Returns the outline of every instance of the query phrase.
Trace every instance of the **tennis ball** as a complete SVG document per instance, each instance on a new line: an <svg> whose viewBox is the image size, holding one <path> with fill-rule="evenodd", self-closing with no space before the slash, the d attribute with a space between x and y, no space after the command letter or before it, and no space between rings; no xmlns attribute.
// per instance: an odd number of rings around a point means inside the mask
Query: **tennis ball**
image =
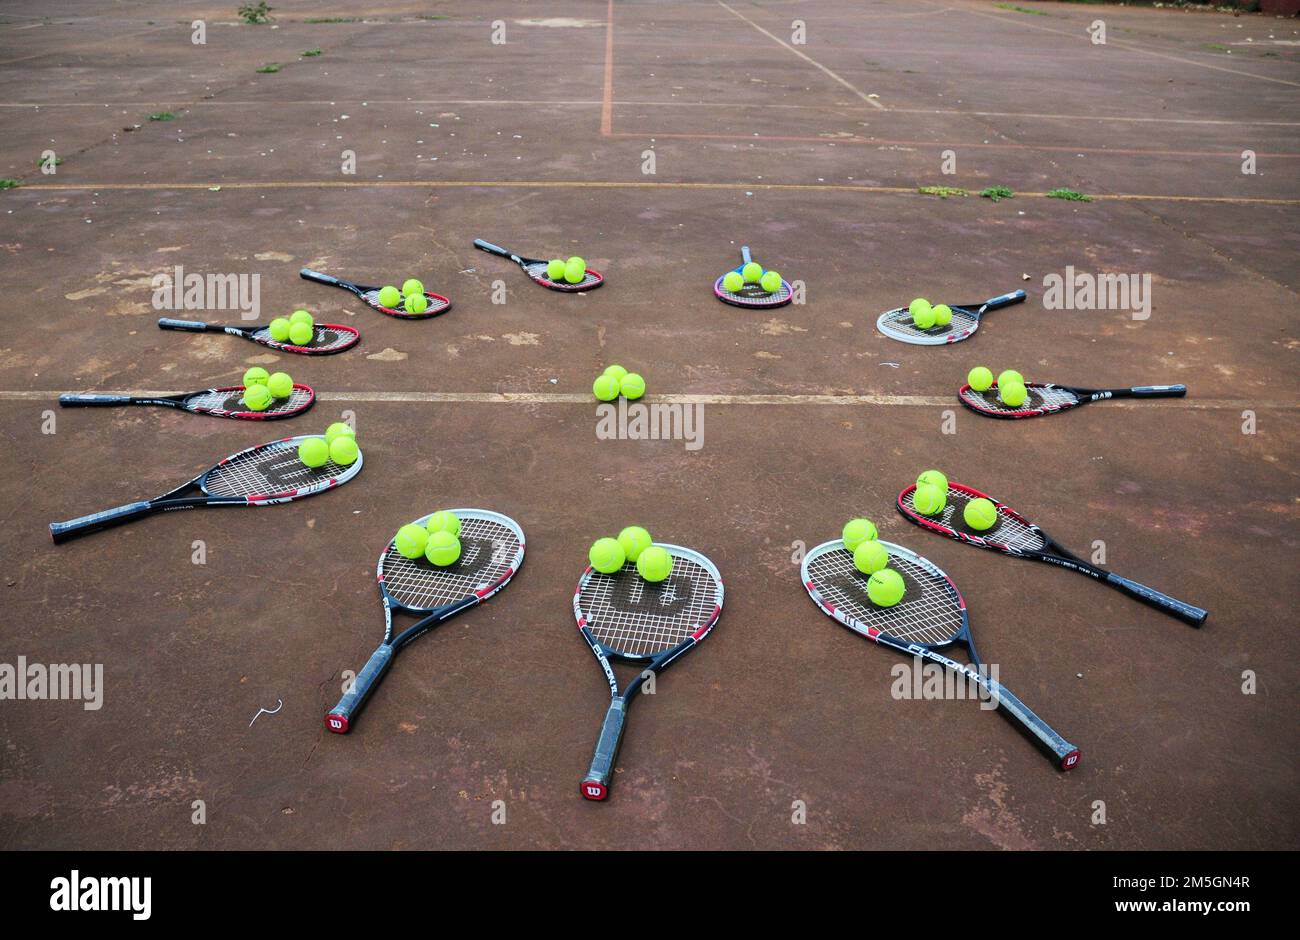
<svg viewBox="0 0 1300 940"><path fill-rule="evenodd" d="M777 272L769 270L762 275L759 282L763 290L769 293L776 293L781 289L782 283L781 276Z"/></svg>
<svg viewBox="0 0 1300 940"><path fill-rule="evenodd" d="M313 436L307 438L300 443L298 450L298 456L302 463L311 469L323 466L329 460L329 447L323 438Z"/></svg>
<svg viewBox="0 0 1300 940"><path fill-rule="evenodd" d="M589 551L589 562L596 571L606 574L612 574L620 570L627 559L625 550L620 542L614 538L604 537L594 542Z"/></svg>
<svg viewBox="0 0 1300 940"><path fill-rule="evenodd" d="M347 435L341 435L328 445L330 459L335 463L341 466L348 466L355 462L360 454L355 438Z"/></svg>
<svg viewBox="0 0 1300 940"><path fill-rule="evenodd" d="M998 396L1002 403L1013 408L1023 405L1028 395L1026 387L1022 381L1008 381L998 385Z"/></svg>
<svg viewBox="0 0 1300 940"><path fill-rule="evenodd" d="M288 339L291 325L289 318L277 317L270 322L268 329L271 338L277 341L282 342Z"/></svg>
<svg viewBox="0 0 1300 940"><path fill-rule="evenodd" d="M566 283L573 284L577 284L581 283L585 276L585 267L573 264L567 264L564 273L564 279Z"/></svg>
<svg viewBox="0 0 1300 940"><path fill-rule="evenodd" d="M970 528L982 531L992 528L998 520L998 515L995 505L987 498L976 498L968 502L963 509L963 519Z"/></svg>
<svg viewBox="0 0 1300 940"><path fill-rule="evenodd" d="M944 304L934 305L932 309L935 315L935 326L947 326L951 324L952 320L952 310L948 305Z"/></svg>
<svg viewBox="0 0 1300 940"><path fill-rule="evenodd" d="M743 287L745 282L743 276L737 272L733 271L727 273L723 278L723 290L733 293L740 291Z"/></svg>
<svg viewBox="0 0 1300 940"><path fill-rule="evenodd" d="M404 298L404 308L407 313L416 314L420 314L426 311L428 307L428 300L422 293L409 295Z"/></svg>
<svg viewBox="0 0 1300 940"><path fill-rule="evenodd" d="M398 531L394 540L394 546L403 557L410 559L417 559L424 556L430 534L422 527L416 524L408 524L402 526Z"/></svg>
<svg viewBox="0 0 1300 940"><path fill-rule="evenodd" d="M917 309L912 316L914 326L921 330L926 330L930 329L934 326L936 321L934 309L928 306Z"/></svg>
<svg viewBox="0 0 1300 940"><path fill-rule="evenodd" d="M594 381L592 389L596 398L601 401L611 401L617 398L619 394L620 382L611 375L607 374L602 374Z"/></svg>
<svg viewBox="0 0 1300 940"><path fill-rule="evenodd" d="M390 309L395 309L401 301L401 293L394 285L386 285L379 290L378 301L383 307Z"/></svg>
<svg viewBox="0 0 1300 940"><path fill-rule="evenodd" d="M653 583L658 583L663 581L671 574L673 563L671 555L662 547L652 545L641 552L637 560L636 565L639 574L647 581Z"/></svg>
<svg viewBox="0 0 1300 940"><path fill-rule="evenodd" d="M293 312L289 318L290 323L305 323L310 326L314 324L314 320L312 316L307 310L300 309Z"/></svg>
<svg viewBox="0 0 1300 940"><path fill-rule="evenodd" d="M414 295L424 295L424 286L420 280L415 278L409 278L403 282L401 291L405 298Z"/></svg>
<svg viewBox="0 0 1300 940"><path fill-rule="evenodd" d="M862 542L853 553L854 564L858 571L870 575L887 567L889 559L889 553L880 542L875 540L868 540Z"/></svg>
<svg viewBox="0 0 1300 940"><path fill-rule="evenodd" d="M922 484L917 486L912 498L914 508L923 515L935 515L943 511L946 504L946 491L932 484Z"/></svg>
<svg viewBox="0 0 1300 940"><path fill-rule="evenodd" d="M646 386L643 377L636 373L628 373L621 381L619 387L621 394L629 400L634 400L638 399L644 395Z"/></svg>
<svg viewBox="0 0 1300 940"><path fill-rule="evenodd" d="M901 576L895 570L885 568L873 573L867 582L867 591L869 599L875 604L882 607L891 607L897 605L902 599L905 592L905 585Z"/></svg>
<svg viewBox="0 0 1300 940"><path fill-rule="evenodd" d="M948 488L948 480L945 474L940 471L931 469L924 471L917 477L916 482L918 486L929 484L937 487L946 495Z"/></svg>
<svg viewBox="0 0 1300 940"><path fill-rule="evenodd" d="M263 411L269 406L272 400L272 394L267 385L255 384L247 387L243 395L244 402L251 411Z"/></svg>
<svg viewBox="0 0 1300 940"><path fill-rule="evenodd" d="M745 283L759 283L763 274L763 270L761 266L755 262L751 261L743 266L741 270L742 277Z"/></svg>
<svg viewBox="0 0 1300 940"><path fill-rule="evenodd" d="M254 385L265 385L269 378L269 374L263 367L250 367L244 374L243 379L243 385L248 388Z"/></svg>
<svg viewBox="0 0 1300 940"><path fill-rule="evenodd" d="M565 261L566 267L581 267L585 272L586 266L585 258L584 260L581 256L572 256Z"/></svg>
<svg viewBox="0 0 1300 940"><path fill-rule="evenodd" d="M605 369L603 374L611 376L617 381L621 382L628 372L624 367L618 364L612 364Z"/></svg>
<svg viewBox="0 0 1300 940"><path fill-rule="evenodd" d="M431 533L445 530L458 538L461 531L461 523L458 517L450 511L442 510L431 515L426 523L427 531Z"/></svg>
<svg viewBox="0 0 1300 940"><path fill-rule="evenodd" d="M1000 386L1006 382L1013 381L1024 383L1024 377L1016 370L1007 369L1002 371L997 378L997 384Z"/></svg>
<svg viewBox="0 0 1300 940"><path fill-rule="evenodd" d="M993 377L991 371L986 367L980 366L971 369L967 376L967 380L972 390L979 392L987 391L993 385Z"/></svg>
<svg viewBox="0 0 1300 940"><path fill-rule="evenodd" d="M288 398L292 392L293 388L293 381L289 374L284 372L277 372L269 376L267 383L267 387L270 393L273 397L281 399Z"/></svg>
<svg viewBox="0 0 1300 940"><path fill-rule="evenodd" d="M304 346L313 340L315 334L314 329L312 324L299 321L290 325L289 338L290 343L299 346Z"/></svg>
<svg viewBox="0 0 1300 940"><path fill-rule="evenodd" d="M567 266L565 261L561 259L553 259L548 262L546 272L549 279L553 281L558 281L562 280Z"/></svg>
<svg viewBox="0 0 1300 940"><path fill-rule="evenodd" d="M446 530L429 534L425 550L425 557L431 563L440 567L450 566L458 560L461 554L461 544L457 537Z"/></svg>
<svg viewBox="0 0 1300 940"><path fill-rule="evenodd" d="M341 435L348 436L355 438L355 430L348 424L344 422L334 422L325 430L324 439L327 444L332 444L335 439Z"/></svg>
<svg viewBox="0 0 1300 940"><path fill-rule="evenodd" d="M932 309L930 303L925 298L916 298L908 305L908 310L914 319L918 313L923 310L928 310Z"/></svg>
<svg viewBox="0 0 1300 940"><path fill-rule="evenodd" d="M652 539L649 533L645 528L638 526L630 526L624 528L618 535L617 540L622 549L628 561L636 562L644 550L650 547L652 543Z"/></svg>
<svg viewBox="0 0 1300 940"><path fill-rule="evenodd" d="M847 549L852 552L856 550L863 542L877 539L877 530L872 522L864 518L854 518L845 524L842 531L842 538Z"/></svg>

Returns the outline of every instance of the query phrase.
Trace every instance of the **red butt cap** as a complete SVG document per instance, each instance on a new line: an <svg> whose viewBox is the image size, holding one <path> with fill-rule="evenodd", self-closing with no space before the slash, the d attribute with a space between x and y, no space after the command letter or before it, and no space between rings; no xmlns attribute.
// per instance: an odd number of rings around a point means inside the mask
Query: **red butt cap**
<svg viewBox="0 0 1300 940"><path fill-rule="evenodd" d="M347 718L336 714L328 714L325 719L325 724L328 730L335 733L344 734L348 732L349 728L349 722Z"/></svg>
<svg viewBox="0 0 1300 940"><path fill-rule="evenodd" d="M584 781L580 786L581 793L586 799L596 801L603 801L608 794L608 790L605 784L594 781Z"/></svg>

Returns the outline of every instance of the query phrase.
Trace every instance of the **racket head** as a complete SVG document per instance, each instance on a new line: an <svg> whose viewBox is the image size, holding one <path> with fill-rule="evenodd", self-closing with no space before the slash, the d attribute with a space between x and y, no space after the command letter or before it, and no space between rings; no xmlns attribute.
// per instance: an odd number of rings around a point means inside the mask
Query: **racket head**
<svg viewBox="0 0 1300 940"><path fill-rule="evenodd" d="M586 269L583 280L576 284L571 284L565 281L554 281L547 276L548 261L531 258L521 258L520 263L527 274L535 283L553 290L565 292L576 292L590 290L600 286L603 282L603 275L591 269Z"/></svg>
<svg viewBox="0 0 1300 940"><path fill-rule="evenodd" d="M881 540L879 544L890 554L889 567L903 577L905 592L902 601L893 607L880 607L869 599L866 589L868 576L857 570L851 553L840 539L816 546L806 554L801 566L801 579L811 598L824 612L855 632L873 639L886 635L904 644L935 649L949 645L968 634L968 615L964 599L948 575L932 562L901 546Z"/></svg>
<svg viewBox="0 0 1300 940"><path fill-rule="evenodd" d="M314 338L305 345L296 345L287 341L279 341L272 338L269 329L270 325L240 330L247 338L272 348L287 352L308 355L325 355L338 353L350 348L360 340L359 332L350 326L335 324L313 324Z"/></svg>
<svg viewBox="0 0 1300 940"><path fill-rule="evenodd" d="M909 521L919 526L969 544L1017 556L1043 554L1050 543L1045 534L1034 524L1011 508L992 497L964 484L949 481L946 504L943 510L935 516L926 516L917 510L912 501L917 485L912 484L901 492L897 500L896 509ZM963 516L965 505L976 498L990 499L997 511L998 519L990 529L981 531L967 525Z"/></svg>
<svg viewBox="0 0 1300 940"><path fill-rule="evenodd" d="M398 319L413 320L427 319L445 312L451 307L451 302L447 297L426 291L424 295L429 305L423 313L409 313L406 309L385 307L379 300L380 287L366 287L357 285L358 295L367 305L381 313Z"/></svg>
<svg viewBox="0 0 1300 940"><path fill-rule="evenodd" d="M916 345L943 345L966 339L978 329L980 313L976 310L960 307L952 307L952 322L943 326L936 326L928 330L922 330L914 324L906 306L882 313L877 320L877 329L885 336L903 342Z"/></svg>
<svg viewBox="0 0 1300 940"><path fill-rule="evenodd" d="M983 392L975 391L967 384L962 386L958 394L960 402L971 410L990 417L1005 419L1019 419L1057 413L1080 405L1083 401L1077 390L1068 387L1038 383L1026 383L1027 398L1023 404L1013 408L998 400L996 382L991 388Z"/></svg>
<svg viewBox="0 0 1300 940"><path fill-rule="evenodd" d="M581 577L572 601L578 628L610 655L633 662L647 662L690 641L699 642L710 632L720 616L725 594L719 571L706 556L685 547L655 542L672 556L673 568L668 578L656 584L643 580L631 561L612 574L603 574L588 566Z"/></svg>
<svg viewBox="0 0 1300 940"><path fill-rule="evenodd" d="M323 435L304 435L269 442L240 451L224 459L201 475L196 482L207 496L227 501L267 505L284 502L318 493L345 483L359 473L363 463L363 455L359 452L356 460L350 465L342 466L330 460L320 467L307 468L298 457L298 449L301 443L309 438L323 439Z"/></svg>
<svg viewBox="0 0 1300 940"><path fill-rule="evenodd" d="M723 287L724 274L715 281L714 290L715 296L724 303L738 307L764 309L780 307L789 304L793 297L793 291L790 284L782 278L780 290L768 293L757 284L747 284L739 291L734 292L728 291Z"/></svg>
<svg viewBox="0 0 1300 940"><path fill-rule="evenodd" d="M244 387L240 386L204 390L181 397L180 402L183 408L192 412L226 418L245 420L273 420L292 417L310 409L315 401L315 393L311 387L295 383L289 396L282 399L274 399L269 407L262 411L249 410L243 401Z"/></svg>

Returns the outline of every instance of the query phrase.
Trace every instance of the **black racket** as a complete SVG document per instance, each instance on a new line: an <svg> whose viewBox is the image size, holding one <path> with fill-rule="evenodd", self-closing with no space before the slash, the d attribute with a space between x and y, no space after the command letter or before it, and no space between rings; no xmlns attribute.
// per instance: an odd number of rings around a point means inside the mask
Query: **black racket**
<svg viewBox="0 0 1300 940"><path fill-rule="evenodd" d="M168 396L142 396L66 393L59 396L59 404L64 407L96 407L134 405L148 405L168 407L211 416L244 420L272 420L292 417L303 413L311 408L315 400L314 390L306 385L295 384L289 396L272 400L271 406L261 411L250 410L243 402L244 386L224 387Z"/></svg>
<svg viewBox="0 0 1300 940"><path fill-rule="evenodd" d="M725 303L735 306L751 308L773 308L783 306L790 303L793 297L793 291L791 285L783 279L779 290L770 293L756 283L745 284L738 292L727 291L723 286L725 274L715 280L714 291L716 297ZM742 265L735 269L735 273L742 273L744 266L752 261L749 246L742 246Z"/></svg>
<svg viewBox="0 0 1300 940"><path fill-rule="evenodd" d="M582 281L576 284L571 284L564 281L553 281L547 275L548 262L545 260L520 256L482 239L475 239L474 243L475 247L489 253L510 259L520 266L535 283L553 290L568 292L584 291L593 289L603 284L603 275L588 268Z"/></svg>
<svg viewBox="0 0 1300 940"><path fill-rule="evenodd" d="M923 330L914 324L907 306L882 313L877 320L877 329L888 337L907 343L919 345L942 345L968 339L978 328L982 315L989 311L1023 302L1027 297L1023 290L1016 291L992 298L984 302L952 306L952 323Z"/></svg>
<svg viewBox="0 0 1300 940"><path fill-rule="evenodd" d="M641 578L630 561L618 572L603 575L588 566L578 584L573 603L578 628L600 663L610 687L611 702L603 723L591 765L579 789L588 800L606 799L623 732L626 712L633 697L652 674L656 676L707 636L720 616L725 591L718 571L708 558L689 549L655 542L672 556L672 572L664 582L650 583ZM610 658L644 667L621 694Z"/></svg>
<svg viewBox="0 0 1300 940"><path fill-rule="evenodd" d="M927 516L917 511L912 502L916 484L907 487L898 497L896 508L909 521L924 528L974 546L994 550L1010 555L1042 561L1082 573L1108 584L1137 599L1195 626L1200 626L1209 615L1206 611L1090 564L1067 551L1037 526L1011 508L971 487L949 481L945 508L936 516ZM983 531L973 529L965 523L963 515L966 504L976 498L989 499L996 507L998 518L993 527Z"/></svg>
<svg viewBox="0 0 1300 940"><path fill-rule="evenodd" d="M1053 762L1062 770L1072 769L1078 762L1079 752L1009 691L984 672L971 635L966 603L949 577L933 563L901 546L879 541L889 554L889 567L902 577L906 588L902 602L892 607L879 607L868 598L866 584L868 577L855 568L853 556L840 539L820 545L808 552L801 566L802 581L813 601L828 615L860 635L900 652L942 665L978 684L986 695L1051 753ZM956 642L966 647L972 665L962 664L937 651Z"/></svg>
<svg viewBox="0 0 1300 940"><path fill-rule="evenodd" d="M507 584L524 561L524 533L516 522L503 514L480 509L451 509L460 521L461 556L454 564L438 568L423 558L413 560L401 555L391 541L379 559L377 577L385 619L385 637L337 704L326 714L325 726L334 733L347 733L354 719L388 669L397 652L430 629L489 598ZM396 610L423 615L420 620L393 638L392 614ZM428 514L414 522L422 526L428 522Z"/></svg>
<svg viewBox="0 0 1300 940"><path fill-rule="evenodd" d="M425 311L417 314L408 312L403 308L392 308L384 306L379 300L380 287L370 287L360 285L309 269L305 268L299 271L302 278L324 284L341 288L351 292L372 308L386 315L401 319L426 319L445 312L451 307L451 301L444 296L425 291L425 295L428 305Z"/></svg>
<svg viewBox="0 0 1300 940"><path fill-rule="evenodd" d="M1026 383L1027 398L1017 407L1008 406L999 400L996 384L984 392L975 391L967 384L960 389L959 398L962 404L973 411L991 417L1009 419L1025 418L1056 413L1090 402L1108 399L1129 397L1145 399L1163 397L1183 397L1186 393L1186 385L1143 386L1128 388L1104 389L1086 389L1052 384Z"/></svg>
<svg viewBox="0 0 1300 940"><path fill-rule="evenodd" d="M310 355L321 355L339 353L355 345L360 339L359 332L350 326L333 324L317 324L313 326L314 338L305 345L296 345L286 341L278 341L270 337L269 326L242 327L167 318L162 318L157 322L161 329L195 332L214 332L235 335L272 348L286 352Z"/></svg>
<svg viewBox="0 0 1300 940"><path fill-rule="evenodd" d="M308 468L300 461L297 450L301 442L316 434L273 441L235 453L186 483L155 499L133 503L68 521L49 524L51 535L56 544L97 531L139 519L153 513L212 506L260 506L277 504L312 495L345 483L358 473L362 465L362 455L345 468L330 461L318 468ZM195 495L181 495L196 489Z"/></svg>

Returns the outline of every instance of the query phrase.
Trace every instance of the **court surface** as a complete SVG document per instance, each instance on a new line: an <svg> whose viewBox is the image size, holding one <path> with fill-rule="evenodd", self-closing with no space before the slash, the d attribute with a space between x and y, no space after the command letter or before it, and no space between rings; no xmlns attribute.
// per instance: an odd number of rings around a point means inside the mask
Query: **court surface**
<svg viewBox="0 0 1300 940"><path fill-rule="evenodd" d="M0 701L0 846L11 848L1297 848L1298 359L1300 36L1297 20L1018 0L722 2L275 3L271 25L239 24L234 2L7 3L0 13L0 174L22 184L0 194L0 497L3 503L0 662L103 664L103 708L72 701ZM858 514L946 569L966 596L979 649L1009 687L1084 752L1079 768L1060 774L1006 721L968 701L895 701L889 692L898 656L844 630L809 603L794 559ZM726 580L726 606L715 632L633 706L609 801L594 805L578 796L609 691L573 625L571 596L591 541L631 523L712 557ZM382 634L374 562L397 526L437 508L484 506L518 518L529 539L524 569L499 596L406 649L348 737L326 733L321 718ZM313 432L353 413L366 466L345 488L283 507L168 514L54 548L46 524L161 493L234 450L277 437ZM1069 571L975 550L910 527L892 509L895 494L929 466L1007 500L1081 554L1102 541L1112 570L1211 610L1198 631ZM150 279L179 265L188 272L260 275L262 320L299 308L362 330L361 345L338 357L287 357L232 337L159 332ZM310 415L266 427L153 409L59 410L60 391L180 391L235 383L251 364L286 369L321 393ZM1084 387L1186 382L1187 399L1133 405L1110 401L1029 423L985 420L959 407L955 391L976 364ZM611 361L645 374L649 401L703 408L702 440L598 440L590 381ZM1024 287L1029 302L991 314L974 339L945 349L904 346L876 333L875 316L916 296L963 303ZM455 306L429 322L398 322L296 274L303 265L374 284L418 276ZM1044 277L1067 270L1150 274L1152 311L1044 309ZM745 245L806 290L806 303L756 314L718 304L710 287ZM545 257L581 254L608 279L600 290L572 297L535 288L514 265L472 249L475 236ZM1092 196L1088 203L1045 197L1059 187ZM47 148L63 161L51 176L37 167ZM977 193L999 185L1017 193L997 203ZM925 186L959 187L970 195L921 195ZM233 311L179 315L239 322Z"/></svg>

